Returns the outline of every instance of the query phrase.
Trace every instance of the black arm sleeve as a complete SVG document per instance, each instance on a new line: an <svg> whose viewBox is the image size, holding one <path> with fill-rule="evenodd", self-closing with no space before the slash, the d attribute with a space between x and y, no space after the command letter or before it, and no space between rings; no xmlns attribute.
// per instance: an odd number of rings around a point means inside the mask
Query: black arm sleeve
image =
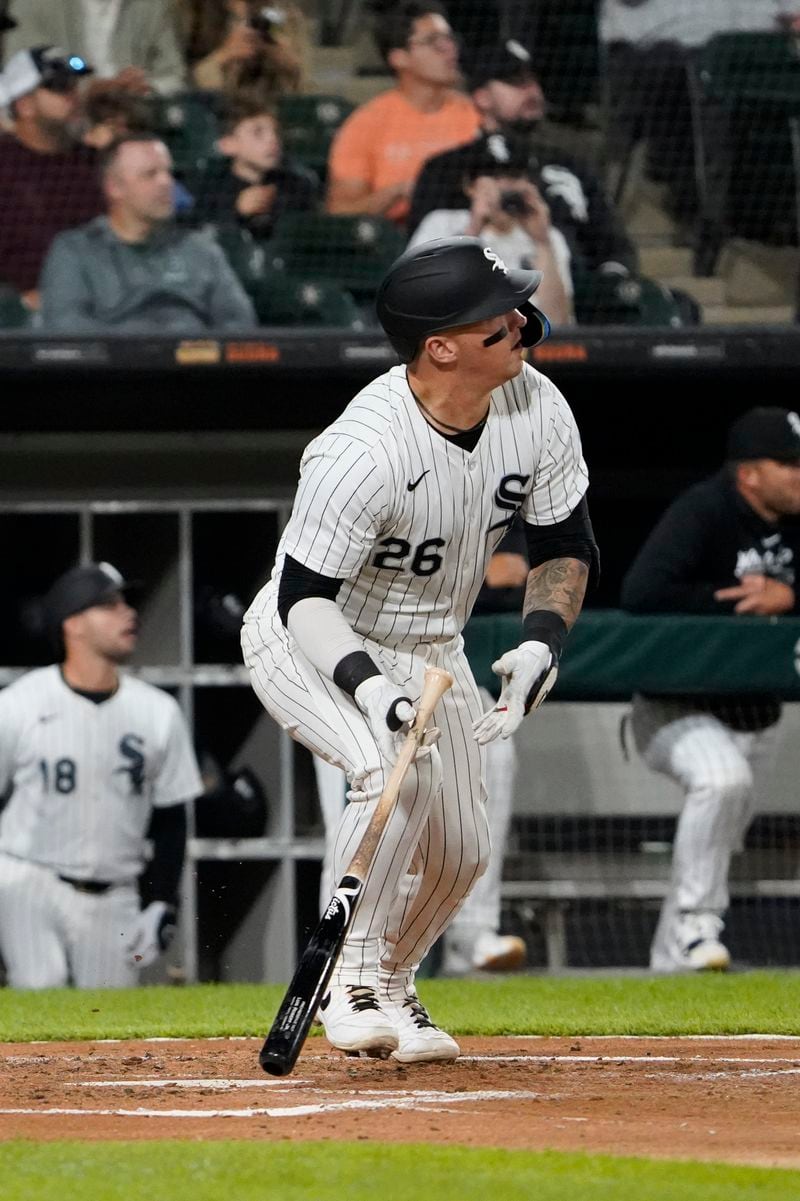
<svg viewBox="0 0 800 1201"><path fill-rule="evenodd" d="M525 529L530 567L533 568L545 562L559 558L573 558L585 563L590 568L590 578L594 583L599 575L599 552L595 539L585 495L569 516L563 521L547 526L535 526L525 521Z"/></svg>
<svg viewBox="0 0 800 1201"><path fill-rule="evenodd" d="M335 600L343 581L323 576L287 555L282 568L278 597L278 612L284 626L286 626L289 612L295 603L308 597L321 597L325 599Z"/></svg>
<svg viewBox="0 0 800 1201"><path fill-rule="evenodd" d="M141 886L142 898L145 904L159 900L177 908L178 891L185 853L187 824L185 803L156 808L152 812L148 835L153 845L152 858L144 873Z"/></svg>
<svg viewBox="0 0 800 1201"><path fill-rule="evenodd" d="M732 586L736 582L734 578L712 579L708 564L715 561L714 545L721 533L719 514L691 488L670 505L646 540L624 578L621 591L621 606L631 612L648 613L680 612L692 614L724 614L733 612L735 602L720 602L714 599L716 589Z"/></svg>

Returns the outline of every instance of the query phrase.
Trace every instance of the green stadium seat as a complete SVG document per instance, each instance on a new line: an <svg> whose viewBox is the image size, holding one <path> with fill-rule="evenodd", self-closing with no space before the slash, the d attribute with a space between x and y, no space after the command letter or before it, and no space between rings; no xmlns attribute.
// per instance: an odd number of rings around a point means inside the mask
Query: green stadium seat
<svg viewBox="0 0 800 1201"><path fill-rule="evenodd" d="M216 142L221 133L213 93L196 91L154 98L154 118L157 129L169 147L178 175L193 171L202 170L217 153Z"/></svg>
<svg viewBox="0 0 800 1201"><path fill-rule="evenodd" d="M286 153L298 159L324 179L326 174L329 149L335 132L355 106L340 96L321 94L311 95L282 95L277 102L277 114L282 133L282 140Z"/></svg>
<svg viewBox="0 0 800 1201"><path fill-rule="evenodd" d="M372 299L388 268L405 247L407 237L385 218L305 213L287 214L279 218L266 248L269 265L296 277L317 279L334 282L360 300Z"/></svg>
<svg viewBox="0 0 800 1201"><path fill-rule="evenodd" d="M259 288L265 272L266 258L264 244L245 228L232 222L228 224L223 224L206 227L222 249L235 273L247 292L253 296Z"/></svg>
<svg viewBox="0 0 800 1201"><path fill-rule="evenodd" d="M700 210L696 273L710 275L728 231L778 242L800 239L800 59L795 38L781 32L720 34L710 40L688 67Z"/></svg>
<svg viewBox="0 0 800 1201"><path fill-rule="evenodd" d="M581 325L616 325L658 327L677 327L686 324L680 303L667 287L647 277L598 272L584 272L576 275L574 282L574 304L577 322Z"/></svg>
<svg viewBox="0 0 800 1201"><path fill-rule="evenodd" d="M9 285L0 284L0 329L6 330L19 329L29 327L31 323L31 311L26 307L17 291Z"/></svg>
<svg viewBox="0 0 800 1201"><path fill-rule="evenodd" d="M285 326L327 326L352 330L364 329L364 324L353 297L347 292L328 281L292 278L280 272L272 272L262 279L253 296L254 303L259 321L264 325Z"/></svg>

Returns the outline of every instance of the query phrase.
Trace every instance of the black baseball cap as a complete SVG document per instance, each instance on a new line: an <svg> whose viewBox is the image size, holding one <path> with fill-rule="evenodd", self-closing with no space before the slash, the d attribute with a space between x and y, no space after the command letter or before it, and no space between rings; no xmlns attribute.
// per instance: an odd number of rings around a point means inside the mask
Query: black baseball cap
<svg viewBox="0 0 800 1201"><path fill-rule="evenodd" d="M518 176L530 174L530 150L526 140L498 132L482 136L469 146L464 154L464 177L471 180L483 175L495 176L500 175Z"/></svg>
<svg viewBox="0 0 800 1201"><path fill-rule="evenodd" d="M467 54L462 54L462 70L470 90L473 91L494 80L514 84L522 84L536 77L531 55L522 43L512 37L501 42L486 46L477 47Z"/></svg>
<svg viewBox="0 0 800 1201"><path fill-rule="evenodd" d="M56 580L45 597L44 608L47 626L51 631L60 632L61 625L68 617L113 599L116 594L127 594L140 588L139 582L125 580L117 569L107 562L99 562L71 568Z"/></svg>
<svg viewBox="0 0 800 1201"><path fill-rule="evenodd" d="M730 428L727 442L726 461L739 461L765 458L785 462L800 462L800 415L795 411L775 406L765 406L751 409L736 420Z"/></svg>

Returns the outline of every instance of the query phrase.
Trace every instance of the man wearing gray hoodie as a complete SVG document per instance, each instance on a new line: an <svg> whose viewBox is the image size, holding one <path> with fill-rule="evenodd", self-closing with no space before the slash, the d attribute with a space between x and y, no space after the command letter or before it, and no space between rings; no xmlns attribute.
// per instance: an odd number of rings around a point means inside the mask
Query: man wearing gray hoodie
<svg viewBox="0 0 800 1201"><path fill-rule="evenodd" d="M140 133L123 135L110 145L101 157L102 182L107 202L107 215L59 235L52 244L41 274L43 328L68 333L108 331L191 334L215 331L252 329L257 323L252 305L220 248L206 236L174 226L174 182L169 150L157 136Z"/></svg>

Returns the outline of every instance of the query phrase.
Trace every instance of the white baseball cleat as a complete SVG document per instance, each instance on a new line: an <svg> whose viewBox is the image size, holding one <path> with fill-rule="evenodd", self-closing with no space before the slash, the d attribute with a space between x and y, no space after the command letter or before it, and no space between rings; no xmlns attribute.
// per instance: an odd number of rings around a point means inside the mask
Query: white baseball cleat
<svg viewBox="0 0 800 1201"><path fill-rule="evenodd" d="M320 1004L318 1014L328 1040L335 1048L352 1053L364 1052L371 1057L385 1058L398 1047L399 1039L391 1018L387 1015L374 987L361 985L332 986Z"/></svg>
<svg viewBox="0 0 800 1201"><path fill-rule="evenodd" d="M417 1063L455 1060L460 1055L460 1047L450 1035L435 1025L413 989L406 989L400 992L381 996L381 1007L392 1020L400 1043L390 1056L401 1063Z"/></svg>
<svg viewBox="0 0 800 1201"><path fill-rule="evenodd" d="M661 972L694 971L725 971L730 965L730 954L720 939L724 924L722 920L715 912L687 911L679 914L658 945L654 944L651 954L651 969Z"/></svg>

